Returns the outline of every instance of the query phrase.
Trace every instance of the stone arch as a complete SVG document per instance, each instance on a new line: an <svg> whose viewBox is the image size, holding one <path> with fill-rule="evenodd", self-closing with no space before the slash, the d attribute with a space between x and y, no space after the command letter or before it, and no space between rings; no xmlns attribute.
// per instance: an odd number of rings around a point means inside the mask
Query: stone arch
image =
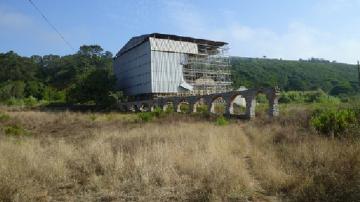
<svg viewBox="0 0 360 202"><path fill-rule="evenodd" d="M175 108L176 110L174 111L181 113L188 112L190 109L191 108L190 105L189 101L185 100L186 99L182 99L175 103L176 108ZM186 107L184 110L183 105L187 105L187 109Z"/></svg>
<svg viewBox="0 0 360 202"><path fill-rule="evenodd" d="M136 104L131 104L129 108L129 111L134 112L139 112L140 110L139 106L137 105L139 104L134 103Z"/></svg>
<svg viewBox="0 0 360 202"><path fill-rule="evenodd" d="M158 108L161 108L162 111L162 109L158 103L154 102L155 103L151 103L150 106L150 111L152 112Z"/></svg>
<svg viewBox="0 0 360 202"><path fill-rule="evenodd" d="M145 103L141 103L139 109L141 112L147 112L151 111L151 105L149 103L143 102Z"/></svg>
<svg viewBox="0 0 360 202"><path fill-rule="evenodd" d="M226 98L224 96L220 95L217 95L213 97L212 96L211 100L208 105L209 112L215 114L226 114L227 112L227 108L228 104Z"/></svg>
<svg viewBox="0 0 360 202"><path fill-rule="evenodd" d="M267 104L267 108L266 112L270 117L277 116L278 116L279 112L278 111L278 105L279 93L277 89L275 88L262 88L258 89L255 96L256 96L260 94L264 94L266 97L268 103Z"/></svg>
<svg viewBox="0 0 360 202"><path fill-rule="evenodd" d="M228 110L227 108L228 114L233 115L246 115L246 111L247 105L246 96L240 93L239 93L232 95L228 101Z"/></svg>
<svg viewBox="0 0 360 202"><path fill-rule="evenodd" d="M173 100L168 100L164 101L162 105L162 109L164 112L167 111L175 111L176 108L175 103Z"/></svg>
<svg viewBox="0 0 360 202"><path fill-rule="evenodd" d="M209 104L206 99L205 97L200 97L196 99L194 99L194 100L191 104L192 112L194 113L201 112L205 109L199 107L205 106L206 109L204 110L208 111L209 105Z"/></svg>

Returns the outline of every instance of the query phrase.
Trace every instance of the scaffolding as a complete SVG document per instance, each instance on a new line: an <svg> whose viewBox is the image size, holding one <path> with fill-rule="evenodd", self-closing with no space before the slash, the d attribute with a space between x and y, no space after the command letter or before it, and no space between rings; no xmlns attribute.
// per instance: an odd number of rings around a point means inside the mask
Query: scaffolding
<svg viewBox="0 0 360 202"><path fill-rule="evenodd" d="M194 87L193 91L191 91L191 94L202 95L206 94L219 93L231 91L232 82L231 80L230 59L228 55L228 47L225 45L222 46L205 44L198 44L198 54L187 54L187 56L183 62L183 72L184 78L186 82Z"/></svg>

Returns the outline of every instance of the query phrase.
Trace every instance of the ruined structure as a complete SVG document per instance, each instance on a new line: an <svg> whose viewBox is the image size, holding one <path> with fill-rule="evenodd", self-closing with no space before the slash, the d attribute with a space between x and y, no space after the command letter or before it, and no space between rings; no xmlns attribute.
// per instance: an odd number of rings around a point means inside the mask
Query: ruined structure
<svg viewBox="0 0 360 202"><path fill-rule="evenodd" d="M206 95L185 96L177 97L179 96L171 97L139 101L120 103L119 104L120 109L125 112L130 111L136 112L145 111L153 111L157 106L163 110L172 105L176 112L182 112L180 108L181 104L185 103L189 105L189 109L188 113L197 113L197 108L201 101L206 104L210 113L215 113L214 107L215 103L218 98L222 98L225 102L225 115L229 117L234 116L234 117L245 118L250 119L255 117L256 99L256 95L260 93L265 94L269 102L269 109L268 114L270 117L279 116L278 105L279 91L275 88L258 88L241 91L233 91L222 93L218 93ZM239 96L244 98L246 102L246 109L244 114L235 115L233 109L234 99Z"/></svg>
<svg viewBox="0 0 360 202"><path fill-rule="evenodd" d="M177 113L181 111L180 105L186 102L189 106L189 112L196 112L199 102L208 106L208 111L214 113L215 103L219 102L225 106L225 115L234 116L233 106L235 101L240 99L246 108L245 113L237 116L247 118L251 118L255 117L256 95L263 92L269 100L269 116L278 116L277 101L278 103L278 92L275 88L248 89L233 91L231 87L231 83L230 61L227 55L227 43L223 42L173 35L153 33L134 37L117 53L114 59L114 71L117 78L117 86L119 90L123 91L125 95L129 97L129 102L123 103L119 103L119 107L124 111L152 111L155 107L159 107L164 110L171 104Z"/></svg>

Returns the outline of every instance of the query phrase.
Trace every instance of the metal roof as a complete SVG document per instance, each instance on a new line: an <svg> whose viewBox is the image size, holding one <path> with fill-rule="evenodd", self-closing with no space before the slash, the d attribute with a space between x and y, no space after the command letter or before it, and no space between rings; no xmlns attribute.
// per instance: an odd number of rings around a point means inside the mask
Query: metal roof
<svg viewBox="0 0 360 202"><path fill-rule="evenodd" d="M150 33L152 34L147 34L134 37L129 40L125 46L121 48L119 52L115 56L119 56L123 54L149 40L150 37L154 38L163 39L168 39L178 41L190 42L205 45L220 47L228 44L229 43L219 41L215 41L204 39L195 38L176 35L167 34L155 33Z"/></svg>

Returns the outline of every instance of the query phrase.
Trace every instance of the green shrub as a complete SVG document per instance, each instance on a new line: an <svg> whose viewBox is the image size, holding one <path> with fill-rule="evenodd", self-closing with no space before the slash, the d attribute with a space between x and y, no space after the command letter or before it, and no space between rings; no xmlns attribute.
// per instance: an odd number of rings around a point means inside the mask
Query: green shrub
<svg viewBox="0 0 360 202"><path fill-rule="evenodd" d="M29 107L33 107L37 105L39 103L37 99L35 97L31 96L29 97L24 99L24 104Z"/></svg>
<svg viewBox="0 0 360 202"><path fill-rule="evenodd" d="M357 120L356 115L354 111L349 109L326 109L324 110L316 110L312 117L310 121L310 125L316 129L316 130L322 134L338 137L344 132L348 129L353 127L356 124Z"/></svg>
<svg viewBox="0 0 360 202"><path fill-rule="evenodd" d="M208 113L208 106L204 104L199 104L197 107L197 112L200 113Z"/></svg>
<svg viewBox="0 0 360 202"><path fill-rule="evenodd" d="M48 86L46 87L45 88L43 94L43 99L46 100L50 101L65 102L66 95L65 91L60 91Z"/></svg>
<svg viewBox="0 0 360 202"><path fill-rule="evenodd" d="M268 101L268 100L265 94L258 94L256 97L256 102L259 103L267 103Z"/></svg>
<svg viewBox="0 0 360 202"><path fill-rule="evenodd" d="M187 104L181 104L180 107L181 112L184 113L188 112L190 110L190 106Z"/></svg>
<svg viewBox="0 0 360 202"><path fill-rule="evenodd" d="M0 122L8 121L10 118L10 116L6 114L2 113L0 113Z"/></svg>
<svg viewBox="0 0 360 202"><path fill-rule="evenodd" d="M6 126L4 127L4 131L6 135L18 136L23 135L28 135L29 133L24 129L20 126L15 124L16 125L12 125Z"/></svg>
<svg viewBox="0 0 360 202"><path fill-rule="evenodd" d="M138 113L137 115L140 120L144 122L148 122L152 120L153 120L154 116L154 114L150 112L140 112L142 113Z"/></svg>
<svg viewBox="0 0 360 202"><path fill-rule="evenodd" d="M154 116L157 118L165 117L167 113L163 111L160 107L155 107L157 108L153 108L155 109L151 112L153 115Z"/></svg>
<svg viewBox="0 0 360 202"><path fill-rule="evenodd" d="M332 96L329 95L320 89L319 90L313 91L293 91L283 92L280 94L279 103L330 103L337 104L341 102L339 98Z"/></svg>
<svg viewBox="0 0 360 202"><path fill-rule="evenodd" d="M216 125L220 126L224 126L229 124L229 122L224 116L220 116L218 117L217 117L216 121Z"/></svg>
<svg viewBox="0 0 360 202"><path fill-rule="evenodd" d="M6 102L6 105L11 106L24 106L24 101L22 99L18 99L14 97L9 98Z"/></svg>

